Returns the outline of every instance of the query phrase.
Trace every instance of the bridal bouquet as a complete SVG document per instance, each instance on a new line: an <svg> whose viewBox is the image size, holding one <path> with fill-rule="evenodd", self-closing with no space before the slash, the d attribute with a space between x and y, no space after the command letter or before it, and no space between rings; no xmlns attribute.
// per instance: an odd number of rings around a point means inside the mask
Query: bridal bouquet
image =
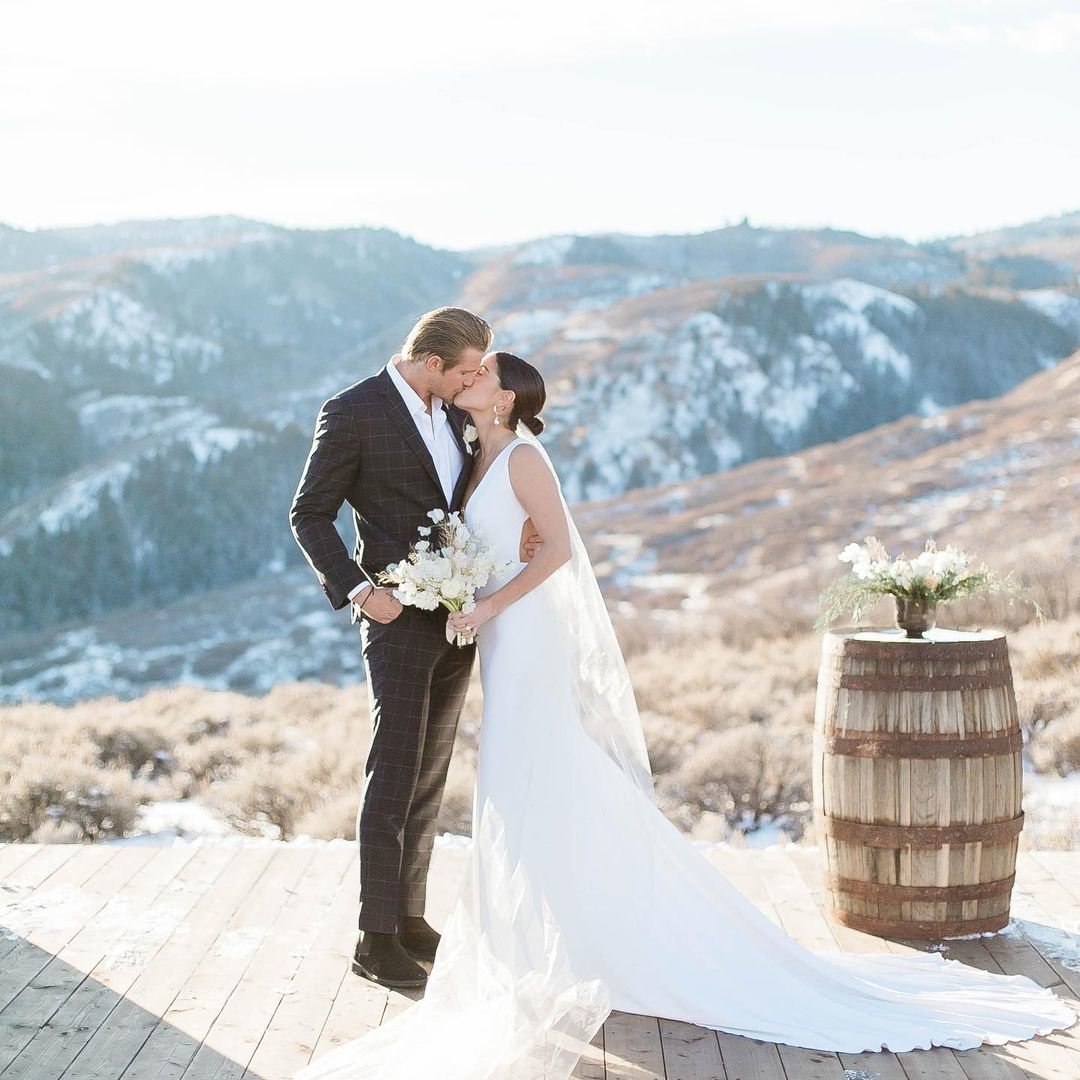
<svg viewBox="0 0 1080 1080"><path fill-rule="evenodd" d="M885 594L896 597L897 625L911 637L921 637L923 632L934 625L937 603L984 593L1017 591L1011 572L1004 580L984 565L975 568L969 556L951 544L939 551L933 539L927 540L923 551L911 559L891 558L883 544L871 535L863 544L848 544L839 555L840 560L851 564L852 575L833 584L820 596L823 609L815 624L815 629L825 629L846 612L857 622L864 610Z"/></svg>
<svg viewBox="0 0 1080 1080"><path fill-rule="evenodd" d="M380 583L394 585L393 595L403 604L433 611L442 606L452 612L470 612L475 606L475 594L499 568L493 561L489 552L470 531L457 512L448 514L440 508L427 514L433 525L419 527L420 539L413 543L405 559L390 565L378 575ZM447 626L447 639L462 647L472 639L460 633L455 634Z"/></svg>

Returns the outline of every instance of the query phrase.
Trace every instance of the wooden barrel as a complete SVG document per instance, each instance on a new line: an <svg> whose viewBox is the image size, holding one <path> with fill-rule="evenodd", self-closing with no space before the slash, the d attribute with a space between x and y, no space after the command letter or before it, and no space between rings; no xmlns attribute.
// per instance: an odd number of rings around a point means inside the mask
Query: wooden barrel
<svg viewBox="0 0 1080 1080"><path fill-rule="evenodd" d="M1001 929L1008 923L1019 833L1023 824L1021 738L1005 634L999 631L952 631L939 628L922 639L907 639L897 631L860 630L825 634L817 688L813 772L816 823L835 917L845 925L885 937L932 939Z"/></svg>

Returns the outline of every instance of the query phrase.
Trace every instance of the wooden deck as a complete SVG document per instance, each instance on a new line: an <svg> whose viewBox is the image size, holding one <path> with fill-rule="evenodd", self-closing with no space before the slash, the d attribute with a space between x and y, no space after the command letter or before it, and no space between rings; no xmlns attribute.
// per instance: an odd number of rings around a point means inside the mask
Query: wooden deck
<svg viewBox="0 0 1080 1080"><path fill-rule="evenodd" d="M85 845L0 845L0 993L0 1079L5 1080L276 1080L289 1077L304 1063L413 1004L411 997L378 988L348 972L354 939L356 866L354 846L344 841L306 846L241 846L217 843L176 847ZM743 1039L656 1018L613 1013L575 1074L581 1080L1038 1080L1080 1079L1080 1033L1075 1030L1028 1042L955 1053L941 1049L900 1054L834 1055ZM826 917L817 851L789 848L761 852L715 849L708 854L736 886L792 935L816 950L903 951L907 948L845 929ZM1018 861L1017 898L1030 925L1068 929L1074 946L1080 938L1080 853L1026 853ZM1007 935L950 943L947 955L993 971L1026 974L1075 1002L1080 998L1080 973L1056 959L1042 932L1024 938ZM449 844L436 850L428 915L438 927L449 908L464 856Z"/></svg>

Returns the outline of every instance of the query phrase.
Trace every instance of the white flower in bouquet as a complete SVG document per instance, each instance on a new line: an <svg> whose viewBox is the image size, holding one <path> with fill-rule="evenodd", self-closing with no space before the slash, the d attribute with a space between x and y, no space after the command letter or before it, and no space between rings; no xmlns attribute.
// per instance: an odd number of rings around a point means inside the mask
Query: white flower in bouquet
<svg viewBox="0 0 1080 1080"><path fill-rule="evenodd" d="M458 511L449 514L438 508L426 514L435 526L418 526L418 532L422 539L415 541L405 559L389 565L379 576L380 583L396 585L393 594L402 604L433 611L441 606L452 612L474 610L475 594L498 569L490 554L463 522ZM470 639L461 634L455 634L448 628L447 639L464 646Z"/></svg>
<svg viewBox="0 0 1080 1080"><path fill-rule="evenodd" d="M884 595L909 598L931 607L942 602L978 594L998 592L1019 593L1011 573L1002 579L984 565L976 568L967 554L951 544L941 551L932 538L927 540L923 551L908 560L902 555L894 559L877 539L871 535L863 544L850 543L839 553L839 560L851 564L851 575L833 584L821 595L822 611L815 624L816 629L825 629L848 611L856 623L865 610ZM1036 614L1041 617L1041 612L1036 604Z"/></svg>

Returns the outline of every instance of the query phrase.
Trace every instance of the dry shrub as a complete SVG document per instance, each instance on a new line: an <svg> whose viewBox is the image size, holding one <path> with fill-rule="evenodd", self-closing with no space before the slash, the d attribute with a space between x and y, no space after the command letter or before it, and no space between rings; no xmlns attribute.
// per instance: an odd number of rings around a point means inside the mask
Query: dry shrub
<svg viewBox="0 0 1080 1080"><path fill-rule="evenodd" d="M355 837L355 827L359 803L359 786L356 790L348 789L339 790L324 798L297 818L295 827L297 835L305 835L320 839L351 838Z"/></svg>
<svg viewBox="0 0 1080 1080"><path fill-rule="evenodd" d="M35 754L22 759L7 776L0 795L0 839L10 842L29 841L45 824L64 825L63 834L87 841L123 836L135 825L142 794L126 772L105 768L85 759Z"/></svg>
<svg viewBox="0 0 1080 1080"><path fill-rule="evenodd" d="M674 788L681 791L700 810L724 815L730 825L748 821L757 824L765 814L776 817L792 811L793 804L807 803L810 796L811 732L805 728L764 724L749 724L706 736L670 780Z"/></svg>
<svg viewBox="0 0 1080 1080"><path fill-rule="evenodd" d="M1032 739L1028 748L1032 762L1040 772L1051 773L1064 777L1080 769L1080 708L1071 713L1056 719Z"/></svg>
<svg viewBox="0 0 1080 1080"><path fill-rule="evenodd" d="M694 747L701 730L695 725L672 716L653 712L642 712L641 719L651 767L655 776L670 773Z"/></svg>
<svg viewBox="0 0 1080 1080"><path fill-rule="evenodd" d="M1009 635L1009 645L1020 723L1032 743L1043 729L1080 708L1080 618L1073 616L1061 622L1032 623ZM1040 767L1033 755L1033 762Z"/></svg>
<svg viewBox="0 0 1080 1080"><path fill-rule="evenodd" d="M256 835L266 835L285 840L293 838L296 819L311 807L314 797L311 791L286 780L287 772L282 763L263 755L244 763L243 771L233 778L218 783L209 789L209 800L229 823L239 831Z"/></svg>
<svg viewBox="0 0 1080 1080"><path fill-rule="evenodd" d="M119 836L140 802L177 797L206 799L244 831L323 837L353 837L371 731L366 686L338 687L308 682L279 685L262 698L183 685L152 692L133 702L106 698L67 708L38 704L0 707L0 839ZM821 641L817 635L792 633L781 640L748 634L745 645L736 645L735 621L689 617L664 625L646 617L620 622L619 633L629 639L628 660L663 809L685 829L702 838L738 838L740 828L771 814L798 820L808 795L815 688ZM1080 695L1080 614L1058 622L1030 623L1008 633L1018 701L1035 768L1060 775L1076 770ZM476 672L461 720L438 823L440 830L469 833L481 712ZM945 625L965 624L950 615Z"/></svg>

